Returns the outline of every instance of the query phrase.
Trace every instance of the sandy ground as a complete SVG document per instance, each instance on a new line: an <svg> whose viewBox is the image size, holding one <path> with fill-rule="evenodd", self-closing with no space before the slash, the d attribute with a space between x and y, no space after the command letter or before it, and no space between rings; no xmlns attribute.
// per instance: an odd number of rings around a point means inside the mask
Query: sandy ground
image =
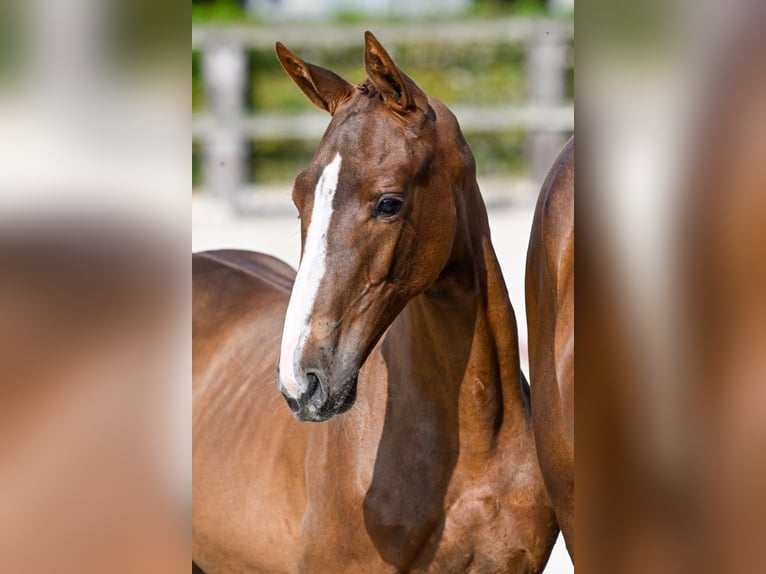
<svg viewBox="0 0 766 574"><path fill-rule="evenodd" d="M228 202L200 194L194 196L192 202L192 250L197 251L225 248L235 248L259 251L274 255L296 267L300 256L300 238L297 212L290 200L290 189L289 185L264 187L239 197L237 203L240 213ZM518 322L523 370L528 373L526 361L527 344L524 298L524 275L527 246L537 192L536 185L524 180L495 179L479 181L488 209L493 243L501 265ZM546 569L549 574L570 574L574 570L560 536Z"/></svg>

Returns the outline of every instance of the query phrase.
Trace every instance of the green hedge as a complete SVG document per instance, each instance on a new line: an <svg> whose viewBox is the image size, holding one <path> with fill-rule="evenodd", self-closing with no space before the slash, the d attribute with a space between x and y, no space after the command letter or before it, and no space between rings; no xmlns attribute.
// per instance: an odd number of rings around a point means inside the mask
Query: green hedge
<svg viewBox="0 0 766 574"><path fill-rule="evenodd" d="M525 48L521 43L477 44L454 46L441 44L420 43L395 46L390 51L400 67L428 93L449 105L462 104L477 105L522 104L526 97ZM281 69L273 50L252 50L248 55L250 79L246 95L248 109L254 113L300 113L314 110L313 106ZM310 162L318 142L285 140L253 142L250 147L250 173L254 182L290 181ZM512 133L494 134L467 133L467 138L476 156L479 175L521 175L526 173L525 135L521 130ZM309 61L331 69L354 84L365 79L361 44L353 49L300 49L300 56ZM205 109L205 96L201 78L199 54L192 52L192 106L196 113ZM198 148L194 146L193 163L193 178L196 183L200 175ZM574 90L574 69L569 69L566 84L571 98ZM477 2L476 8L483 10L503 3ZM523 1L519 6L535 4Z"/></svg>
<svg viewBox="0 0 766 574"><path fill-rule="evenodd" d="M447 103L481 104L519 103L524 101L525 83L524 63L525 51L522 44L479 44L457 47L440 44L424 44L395 46L391 51L398 65L427 93ZM249 58L251 79L248 92L248 105L252 111L280 112L300 112L312 109L312 105L285 74L273 53L269 51L252 51ZM361 82L366 76L363 65L361 47L352 49L331 51L313 50L301 50L300 57L334 71L352 83Z"/></svg>

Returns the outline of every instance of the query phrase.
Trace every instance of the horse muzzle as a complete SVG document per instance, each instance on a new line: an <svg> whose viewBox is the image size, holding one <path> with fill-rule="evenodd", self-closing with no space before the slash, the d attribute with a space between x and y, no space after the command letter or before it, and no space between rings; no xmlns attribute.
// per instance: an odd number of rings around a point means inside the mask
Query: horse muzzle
<svg viewBox="0 0 766 574"><path fill-rule="evenodd" d="M332 385L330 377L320 369L310 369L305 374L305 384L296 396L288 392L280 381L279 388L293 415L298 421L321 422L329 419L350 409L353 405L356 399L358 369L354 371L352 375L343 379L340 385Z"/></svg>

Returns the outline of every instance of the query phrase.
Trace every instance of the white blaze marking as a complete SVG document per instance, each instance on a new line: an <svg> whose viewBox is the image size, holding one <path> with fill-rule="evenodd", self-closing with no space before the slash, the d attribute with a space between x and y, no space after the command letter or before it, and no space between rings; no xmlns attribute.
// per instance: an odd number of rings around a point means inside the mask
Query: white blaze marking
<svg viewBox="0 0 766 574"><path fill-rule="evenodd" d="M298 382L298 366L303 346L308 334L310 320L317 292L325 272L327 241L327 236L332 214L332 203L336 191L341 163L341 155L337 153L332 162L325 167L319 180L314 195L313 209L305 243L303 257L299 267L288 306L284 326L279 365L281 382L288 393L294 396L299 394L302 387Z"/></svg>

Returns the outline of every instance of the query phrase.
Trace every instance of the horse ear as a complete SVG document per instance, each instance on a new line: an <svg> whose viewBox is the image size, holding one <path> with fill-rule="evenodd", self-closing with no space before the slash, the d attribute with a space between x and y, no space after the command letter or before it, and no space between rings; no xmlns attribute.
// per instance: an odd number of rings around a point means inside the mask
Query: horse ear
<svg viewBox="0 0 766 574"><path fill-rule="evenodd" d="M354 88L351 84L336 74L328 70L304 61L278 41L276 47L277 56L282 66L293 81L317 107L333 114L340 103L352 96Z"/></svg>
<svg viewBox="0 0 766 574"><path fill-rule="evenodd" d="M383 101L392 109L397 112L404 112L416 107L415 94L420 90L411 79L401 72L381 44L370 31L365 31L365 53L364 58L366 71L370 79L383 97Z"/></svg>

